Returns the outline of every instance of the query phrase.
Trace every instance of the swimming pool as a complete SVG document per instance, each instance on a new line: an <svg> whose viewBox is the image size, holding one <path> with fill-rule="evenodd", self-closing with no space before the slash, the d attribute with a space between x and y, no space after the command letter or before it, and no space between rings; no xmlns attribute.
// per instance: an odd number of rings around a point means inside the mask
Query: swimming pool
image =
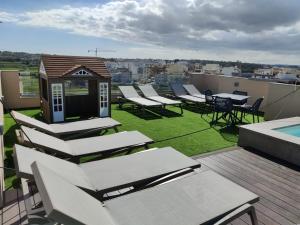
<svg viewBox="0 0 300 225"><path fill-rule="evenodd" d="M284 127L274 129L274 130L287 134L298 137L300 137L300 124L296 125L295 125Z"/></svg>
<svg viewBox="0 0 300 225"><path fill-rule="evenodd" d="M267 154L295 165L300 168L300 117L291 117L293 118L288 118L258 123L253 124L243 125L239 127L239 136L238 145L242 147L258 150Z"/></svg>

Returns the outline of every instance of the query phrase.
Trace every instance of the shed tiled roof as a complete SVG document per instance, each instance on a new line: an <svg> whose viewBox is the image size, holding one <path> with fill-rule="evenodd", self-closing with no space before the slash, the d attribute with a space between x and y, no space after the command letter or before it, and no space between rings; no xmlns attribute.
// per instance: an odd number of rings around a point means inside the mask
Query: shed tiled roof
<svg viewBox="0 0 300 225"><path fill-rule="evenodd" d="M89 69L98 75L104 77L110 77L110 75L102 59L97 57L74 56L50 55L43 55L42 54L41 59L44 65L46 73L48 77L61 77L69 71L73 69L77 66L80 65L85 67Z"/></svg>

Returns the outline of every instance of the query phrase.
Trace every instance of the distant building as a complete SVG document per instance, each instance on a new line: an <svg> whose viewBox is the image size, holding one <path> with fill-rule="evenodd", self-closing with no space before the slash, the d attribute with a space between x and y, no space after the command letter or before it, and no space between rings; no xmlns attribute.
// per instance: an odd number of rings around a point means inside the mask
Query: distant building
<svg viewBox="0 0 300 225"><path fill-rule="evenodd" d="M112 81L113 83L124 84L131 84L132 82L132 75L130 71L126 68L117 68L119 69L115 69L112 73L111 71Z"/></svg>
<svg viewBox="0 0 300 225"><path fill-rule="evenodd" d="M222 69L221 70L221 66L218 64L207 64L203 66L202 69L202 73L207 74L220 74Z"/></svg>
<svg viewBox="0 0 300 225"><path fill-rule="evenodd" d="M226 76L231 76L238 75L242 72L241 71L237 66L233 66L229 67L222 67L221 74L225 75Z"/></svg>
<svg viewBox="0 0 300 225"><path fill-rule="evenodd" d="M273 68L259 68L261 69L256 69L254 72L255 74L260 75L266 75L271 76L275 75L273 73Z"/></svg>
<svg viewBox="0 0 300 225"><path fill-rule="evenodd" d="M169 86L170 83L178 83L183 84L187 81L187 77L185 75L181 74L158 74L154 77L154 81L156 85L161 86Z"/></svg>
<svg viewBox="0 0 300 225"><path fill-rule="evenodd" d="M169 74L184 74L188 69L188 67L184 64L168 64L166 68L166 73Z"/></svg>

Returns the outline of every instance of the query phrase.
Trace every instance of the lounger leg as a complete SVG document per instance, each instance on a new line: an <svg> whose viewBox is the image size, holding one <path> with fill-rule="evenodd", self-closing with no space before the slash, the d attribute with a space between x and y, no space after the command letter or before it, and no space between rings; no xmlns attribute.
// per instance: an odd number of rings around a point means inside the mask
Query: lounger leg
<svg viewBox="0 0 300 225"><path fill-rule="evenodd" d="M117 126L116 126L113 128L115 132L116 133L120 132L119 131Z"/></svg>
<svg viewBox="0 0 300 225"><path fill-rule="evenodd" d="M181 111L181 115L183 115L183 108L181 103L179 106Z"/></svg>
<svg viewBox="0 0 300 225"><path fill-rule="evenodd" d="M250 217L252 224L253 225L258 225L258 222L255 210L256 209L252 206L249 212L248 213Z"/></svg>
<svg viewBox="0 0 300 225"><path fill-rule="evenodd" d="M216 225L225 225L229 223L238 218L246 213L250 216L252 224L253 225L258 225L258 221L256 215L254 206L253 206L249 204L246 204L238 208L224 217L220 220L217 222L213 224Z"/></svg>

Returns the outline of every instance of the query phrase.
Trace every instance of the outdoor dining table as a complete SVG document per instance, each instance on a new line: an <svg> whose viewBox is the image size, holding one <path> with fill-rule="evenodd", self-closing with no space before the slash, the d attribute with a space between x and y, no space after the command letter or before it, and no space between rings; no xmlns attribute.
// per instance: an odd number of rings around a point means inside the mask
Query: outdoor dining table
<svg viewBox="0 0 300 225"><path fill-rule="evenodd" d="M240 95L228 93L218 93L220 94L215 94L212 96L216 97L225 98L229 98L235 102L238 103L238 102L242 102L248 99L249 97L250 99L250 96Z"/></svg>
<svg viewBox="0 0 300 225"><path fill-rule="evenodd" d="M228 93L218 93L220 94L215 94L211 96L215 97L231 99L234 105L242 105L244 101L248 99L252 96L240 95ZM216 118L215 123L220 119L222 118L226 118L227 115L230 114L230 115L232 119L232 125L236 124L237 121L241 122L242 120L242 118L239 119L235 113L234 112L230 112L230 113L225 113L221 116ZM234 111L234 107L232 110Z"/></svg>

